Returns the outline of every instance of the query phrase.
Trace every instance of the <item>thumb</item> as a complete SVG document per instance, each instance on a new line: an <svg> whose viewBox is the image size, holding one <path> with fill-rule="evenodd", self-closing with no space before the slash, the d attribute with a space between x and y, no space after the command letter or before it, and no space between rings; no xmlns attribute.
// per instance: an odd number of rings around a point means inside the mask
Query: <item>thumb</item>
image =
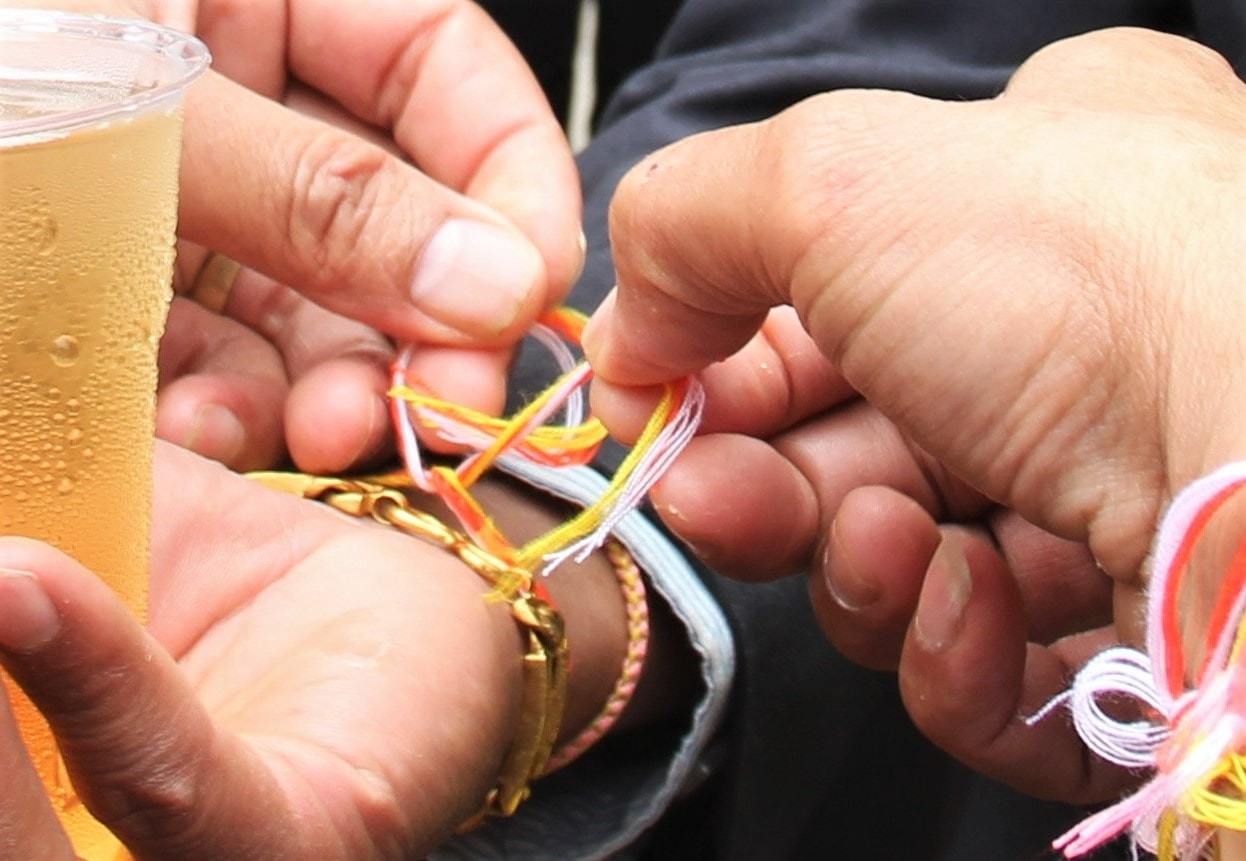
<svg viewBox="0 0 1246 861"><path fill-rule="evenodd" d="M404 340L498 345L518 339L553 296L545 261L534 242L492 208L451 191L378 145L328 123L297 113L210 72L188 91L181 175L180 236L224 253L278 281L292 285L312 301ZM256 157L256 141L265 142L265 157Z"/></svg>
<svg viewBox="0 0 1246 861"><path fill-rule="evenodd" d="M840 91L811 98L765 122L702 134L659 151L632 170L620 184L611 208L611 234L619 287L594 318L583 340L596 374L607 386L643 386L664 382L701 369L736 352L760 328L769 307L791 303L815 343L854 387L927 444L923 429L943 426L945 416L926 415L934 405L960 419L984 367L997 387L986 406L1009 396L998 388L1022 385L1070 318L1075 290L1047 291L1041 302L1029 288L1043 273L1068 269L1057 248L1035 247L1016 215L1033 209L1027 171L989 168L995 153L1022 150L1028 127L1001 113L995 102L950 104L893 92ZM993 326L984 327L983 310L989 310ZM1023 324L1025 338L1011 330Z"/></svg>
<svg viewBox="0 0 1246 861"><path fill-rule="evenodd" d="M619 288L593 318L584 340L598 377L622 385L651 385L693 372L734 353L757 331L770 307L790 303L805 311L822 296L834 296L837 310L836 342L852 329L889 285L866 282L862 264L903 237L913 237L942 208L932 193L918 196L937 159L913 143L918 129L929 141L932 121L956 134L960 108L900 93L842 91L811 98L767 121L704 133L672 144L639 163L620 182L610 209L610 231Z"/></svg>
<svg viewBox="0 0 1246 861"><path fill-rule="evenodd" d="M112 829L136 857L251 857L274 833L274 818L280 821L272 781L249 752L232 737L218 732L175 663L143 630L103 582L59 551L27 538L3 538L0 547L0 662L43 714L51 728L78 796L96 818Z"/></svg>

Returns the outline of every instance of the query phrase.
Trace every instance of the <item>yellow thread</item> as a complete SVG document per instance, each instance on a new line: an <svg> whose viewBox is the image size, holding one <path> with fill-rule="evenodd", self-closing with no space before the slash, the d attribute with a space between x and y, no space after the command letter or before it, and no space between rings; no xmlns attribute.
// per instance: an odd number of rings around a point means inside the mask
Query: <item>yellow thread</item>
<svg viewBox="0 0 1246 861"><path fill-rule="evenodd" d="M516 414L505 420L433 397L401 384L393 386L388 395L471 427L492 438L489 446L473 455L456 470L441 466L430 471L439 486L437 490L475 540L495 555L532 574L548 556L573 544L598 528L626 491L627 483L680 406L681 388L668 384L657 407L600 498L569 521L515 549L468 490L510 446L532 454L534 460L551 465L588 462L608 434L601 422L592 417L576 426L541 425L524 433L525 425L563 391L569 375L548 388ZM547 313L542 321L563 338L577 342L587 318L570 308ZM438 423L416 413L423 427L437 431ZM512 584L499 585L502 594L507 594ZM569 374L585 372L583 363Z"/></svg>
<svg viewBox="0 0 1246 861"><path fill-rule="evenodd" d="M1176 857L1176 842L1175 837L1177 825L1177 815L1169 809L1164 811L1159 818L1158 827L1156 854L1159 861L1173 861Z"/></svg>
<svg viewBox="0 0 1246 861"><path fill-rule="evenodd" d="M514 419L502 419L422 394L406 386L396 386L390 390L389 395L415 405L434 410L484 431L500 434L519 429L533 411L546 403L551 395L552 388L530 404ZM569 450L588 449L604 440L608 432L598 419L590 419L576 426L541 426L532 430L524 439L524 443L539 451L556 455ZM436 429L436 424L422 422L427 428ZM490 451L500 447L490 446ZM513 431L506 441L513 438Z"/></svg>
<svg viewBox="0 0 1246 861"><path fill-rule="evenodd" d="M510 421L496 437L488 448L483 450L474 460L469 468L465 470L461 478L465 486L470 486L488 469L499 454L507 448L510 444L523 430L528 421L537 413L546 407L557 388L552 385L512 417Z"/></svg>
<svg viewBox="0 0 1246 861"><path fill-rule="evenodd" d="M487 469L498 452L514 439L514 435L532 413L541 408L548 399L550 389L513 418L503 420L424 395L404 386L398 386L390 394L460 419L475 426L503 433L463 476L448 467L440 466L432 469L468 513L461 509L456 514L488 550L527 570L534 572L544 558L588 534L600 524L606 513L617 500L631 474L667 424L677 405L677 388L668 386L642 432L599 499L571 520L534 539L516 551L467 489ZM524 439L535 447L546 452L594 447L605 437L606 431L598 419L591 419L573 428L543 426L535 429Z"/></svg>
<svg viewBox="0 0 1246 861"><path fill-rule="evenodd" d="M1222 759L1197 786L1190 789L1181 800L1186 813L1192 820L1213 828L1224 828L1237 831L1246 831L1246 756L1238 753L1231 753Z"/></svg>
<svg viewBox="0 0 1246 861"><path fill-rule="evenodd" d="M1237 631L1232 648L1231 648L1228 666L1239 666L1238 661L1243 648L1246 643L1246 615L1239 623Z"/></svg>
<svg viewBox="0 0 1246 861"><path fill-rule="evenodd" d="M668 385L659 403L636 442L619 467L602 496L572 519L524 545L516 554L516 564L533 571L546 556L563 548L593 531L601 522L604 516L621 494L631 474L666 425L677 404L677 389Z"/></svg>

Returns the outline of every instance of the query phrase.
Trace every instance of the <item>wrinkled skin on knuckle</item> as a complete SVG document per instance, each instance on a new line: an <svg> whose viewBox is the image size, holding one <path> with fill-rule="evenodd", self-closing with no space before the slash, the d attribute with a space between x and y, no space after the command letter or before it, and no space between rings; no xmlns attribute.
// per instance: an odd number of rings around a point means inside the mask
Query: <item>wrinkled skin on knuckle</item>
<svg viewBox="0 0 1246 861"><path fill-rule="evenodd" d="M93 812L115 832L129 839L138 839L144 844L156 843L170 848L193 845L199 834L199 825L204 814L200 776L191 770L179 767L146 770L136 779L133 774L119 779L114 787L95 794L92 803Z"/></svg>
<svg viewBox="0 0 1246 861"><path fill-rule="evenodd" d="M871 313L878 291L859 288L878 283L871 271L879 262L893 259L892 250L903 242L914 189L894 179L912 170L905 149L892 146L898 136L905 134L903 116L916 97L898 93L840 91L810 98L776 118L768 130L768 145L778 154L769 220L774 240L765 246L783 253L783 261L771 256L766 268L788 282L791 300L814 339L834 361L842 357L842 339L857 328Z"/></svg>
<svg viewBox="0 0 1246 861"><path fill-rule="evenodd" d="M370 228L390 211L383 186L392 168L390 156L379 148L330 129L313 134L305 143L296 161L292 194L286 216L293 257L307 261L313 271L330 272L341 268L343 262L352 260Z"/></svg>

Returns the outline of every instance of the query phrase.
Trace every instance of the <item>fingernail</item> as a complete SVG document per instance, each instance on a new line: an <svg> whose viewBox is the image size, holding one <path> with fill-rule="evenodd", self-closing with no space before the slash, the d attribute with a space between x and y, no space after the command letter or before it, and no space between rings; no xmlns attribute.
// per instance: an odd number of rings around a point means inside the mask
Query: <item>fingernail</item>
<svg viewBox="0 0 1246 861"><path fill-rule="evenodd" d="M960 632L962 619L972 591L972 583L968 563L959 539L951 535L946 535L932 557L921 592L914 620L914 632L919 643L926 651L933 653L944 651L952 644Z"/></svg>
<svg viewBox="0 0 1246 861"><path fill-rule="evenodd" d="M202 405L196 412L182 446L204 456L231 465L243 452L246 442L245 429L238 417L226 407L213 403Z"/></svg>
<svg viewBox="0 0 1246 861"><path fill-rule="evenodd" d="M579 252L579 262L571 282L573 285L578 282L584 271L587 260L587 238L582 229L578 235L577 239Z"/></svg>
<svg viewBox="0 0 1246 861"><path fill-rule="evenodd" d="M526 304L526 299L537 287L543 271L543 263L535 247L512 230L471 219L451 218L439 228L422 252L409 295L423 312L441 323L471 335L495 336L513 324Z"/></svg>
<svg viewBox="0 0 1246 861"><path fill-rule="evenodd" d="M55 637L60 628L61 622L60 616L33 572L0 568L0 646L12 652L30 652L45 644Z"/></svg>
<svg viewBox="0 0 1246 861"><path fill-rule="evenodd" d="M843 548L833 523L823 550L822 559L822 571L829 592L832 598L840 607L851 612L858 612L876 603L881 596L876 584L863 578L859 571Z"/></svg>
<svg viewBox="0 0 1246 861"><path fill-rule="evenodd" d="M590 360L594 357L602 346L604 318L609 315L614 302L618 287L614 287L606 296L587 322L581 334L581 347Z"/></svg>

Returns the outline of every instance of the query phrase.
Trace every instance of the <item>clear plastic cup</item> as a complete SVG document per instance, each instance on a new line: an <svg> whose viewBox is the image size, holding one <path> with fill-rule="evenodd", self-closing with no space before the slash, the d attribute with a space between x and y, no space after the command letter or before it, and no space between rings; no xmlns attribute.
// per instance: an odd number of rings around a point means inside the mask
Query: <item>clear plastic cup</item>
<svg viewBox="0 0 1246 861"><path fill-rule="evenodd" d="M33 10L0 9L0 465L0 534L31 536L55 545L107 580L141 620L146 611L158 345L171 297L183 100L185 88L209 66L209 52L196 38L145 22ZM90 861L127 857L114 838L88 814L69 783L45 722L6 678L27 747L78 855Z"/></svg>

